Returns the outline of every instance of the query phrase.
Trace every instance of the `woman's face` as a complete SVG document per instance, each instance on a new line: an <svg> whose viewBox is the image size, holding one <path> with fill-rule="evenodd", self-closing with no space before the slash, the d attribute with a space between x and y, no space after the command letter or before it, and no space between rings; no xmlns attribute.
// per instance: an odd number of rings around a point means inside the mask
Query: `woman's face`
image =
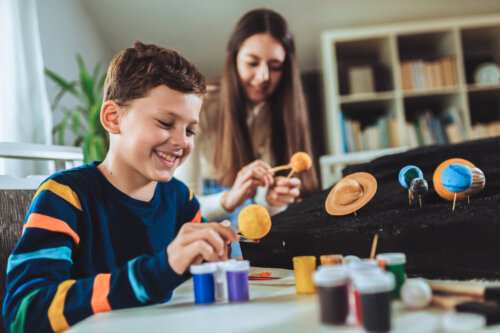
<svg viewBox="0 0 500 333"><path fill-rule="evenodd" d="M281 43L268 33L260 33L248 37L242 44L237 54L236 62L239 78L248 99L252 102L258 103L265 100L274 92L281 79L286 53Z"/></svg>

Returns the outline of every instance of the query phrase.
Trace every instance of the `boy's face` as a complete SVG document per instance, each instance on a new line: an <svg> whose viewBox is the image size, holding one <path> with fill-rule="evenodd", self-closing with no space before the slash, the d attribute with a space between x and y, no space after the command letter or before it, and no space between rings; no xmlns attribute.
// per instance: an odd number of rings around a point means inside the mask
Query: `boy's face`
<svg viewBox="0 0 500 333"><path fill-rule="evenodd" d="M194 148L194 137L198 128L199 114L202 103L201 97L195 94L178 92L163 85L152 89L146 97L134 100L125 110L121 110L120 119L120 133L116 152L122 162L124 162L136 172L150 181L157 181L166 182L172 178L175 170L186 158Z"/></svg>

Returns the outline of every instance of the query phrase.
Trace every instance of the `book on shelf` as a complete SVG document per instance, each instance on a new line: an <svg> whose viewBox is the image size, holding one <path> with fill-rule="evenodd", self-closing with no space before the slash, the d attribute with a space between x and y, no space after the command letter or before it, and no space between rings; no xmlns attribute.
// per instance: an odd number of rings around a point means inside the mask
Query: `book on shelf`
<svg viewBox="0 0 500 333"><path fill-rule="evenodd" d="M477 123L471 127L471 138L474 139L479 139L492 137L496 137L500 136L500 121L496 120L498 121L494 121L487 123Z"/></svg>
<svg viewBox="0 0 500 333"><path fill-rule="evenodd" d="M381 116L374 123L363 126L360 120L358 119L343 118L343 132L342 137L344 141L343 144L344 151L345 153L371 150L376 150L385 148L398 147L396 138L391 138L392 135L397 135L397 129L395 121L386 116Z"/></svg>
<svg viewBox="0 0 500 333"><path fill-rule="evenodd" d="M375 84L374 71L372 66L350 66L348 70L349 90L350 94L354 94L375 92Z"/></svg>
<svg viewBox="0 0 500 333"><path fill-rule="evenodd" d="M403 90L421 90L454 86L458 85L456 67L456 60L452 57L445 57L440 59L431 61L424 61L423 59L419 59L408 61L403 61L400 63L401 81Z"/></svg>
<svg viewBox="0 0 500 333"><path fill-rule="evenodd" d="M444 144L461 142L465 139L465 135L463 121L458 109L454 107L448 108L438 115L434 114L427 110L419 112L414 121L406 124L407 140L409 147L423 146L433 144ZM484 135L485 131L482 127L477 129L477 135Z"/></svg>

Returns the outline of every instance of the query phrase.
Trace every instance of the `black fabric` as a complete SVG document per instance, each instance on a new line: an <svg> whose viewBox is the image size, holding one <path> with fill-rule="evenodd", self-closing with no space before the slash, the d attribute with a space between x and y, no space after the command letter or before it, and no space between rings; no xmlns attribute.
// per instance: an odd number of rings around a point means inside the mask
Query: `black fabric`
<svg viewBox="0 0 500 333"><path fill-rule="evenodd" d="M273 217L271 231L259 244L242 243L243 256L254 266L292 268L292 256L334 254L355 255L364 258L369 256L374 234L379 233L377 252L404 252L407 257L406 271L409 276L419 276L431 278L468 279L500 279L500 137L452 145L429 146L394 155L382 157L369 163L347 167L344 171L345 175L362 171L369 172L377 179L378 189L374 198L355 215L331 216L326 213L324 203L330 189L320 192L292 205L285 211ZM470 206L466 201L457 202L456 209L452 212L452 202L445 201L435 193L432 183L433 172L440 163L449 158L463 158L473 163L485 173L486 187L476 196L472 197ZM408 201L408 191L399 184L398 175L401 168L410 164L420 167L429 185L429 193L422 198L423 208L419 208L417 203L410 207Z"/></svg>

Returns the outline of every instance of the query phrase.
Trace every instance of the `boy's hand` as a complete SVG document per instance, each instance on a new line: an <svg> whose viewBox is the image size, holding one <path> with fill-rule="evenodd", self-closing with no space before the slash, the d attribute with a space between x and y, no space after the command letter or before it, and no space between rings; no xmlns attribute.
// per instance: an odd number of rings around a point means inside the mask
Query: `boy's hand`
<svg viewBox="0 0 500 333"><path fill-rule="evenodd" d="M245 166L239 171L233 184L230 190L225 194L221 200L221 204L224 209L229 212L233 211L238 207L242 205L245 201L253 196L258 186L264 186L273 184L274 180L270 171L271 167L266 163L260 160L257 160Z"/></svg>
<svg viewBox="0 0 500 333"><path fill-rule="evenodd" d="M293 202L300 194L300 190L301 182L299 178L288 178L281 176L277 176L279 177L275 177L274 184L268 188L266 196L266 200L270 205L279 207L284 206Z"/></svg>
<svg viewBox="0 0 500 333"><path fill-rule="evenodd" d="M170 266L177 274L182 275L193 264L200 264L202 260L211 261L227 260L228 243L239 241L239 237L230 227L230 222L226 220L220 223L213 222L209 223L186 223L182 226L174 240L167 246L166 250Z"/></svg>

